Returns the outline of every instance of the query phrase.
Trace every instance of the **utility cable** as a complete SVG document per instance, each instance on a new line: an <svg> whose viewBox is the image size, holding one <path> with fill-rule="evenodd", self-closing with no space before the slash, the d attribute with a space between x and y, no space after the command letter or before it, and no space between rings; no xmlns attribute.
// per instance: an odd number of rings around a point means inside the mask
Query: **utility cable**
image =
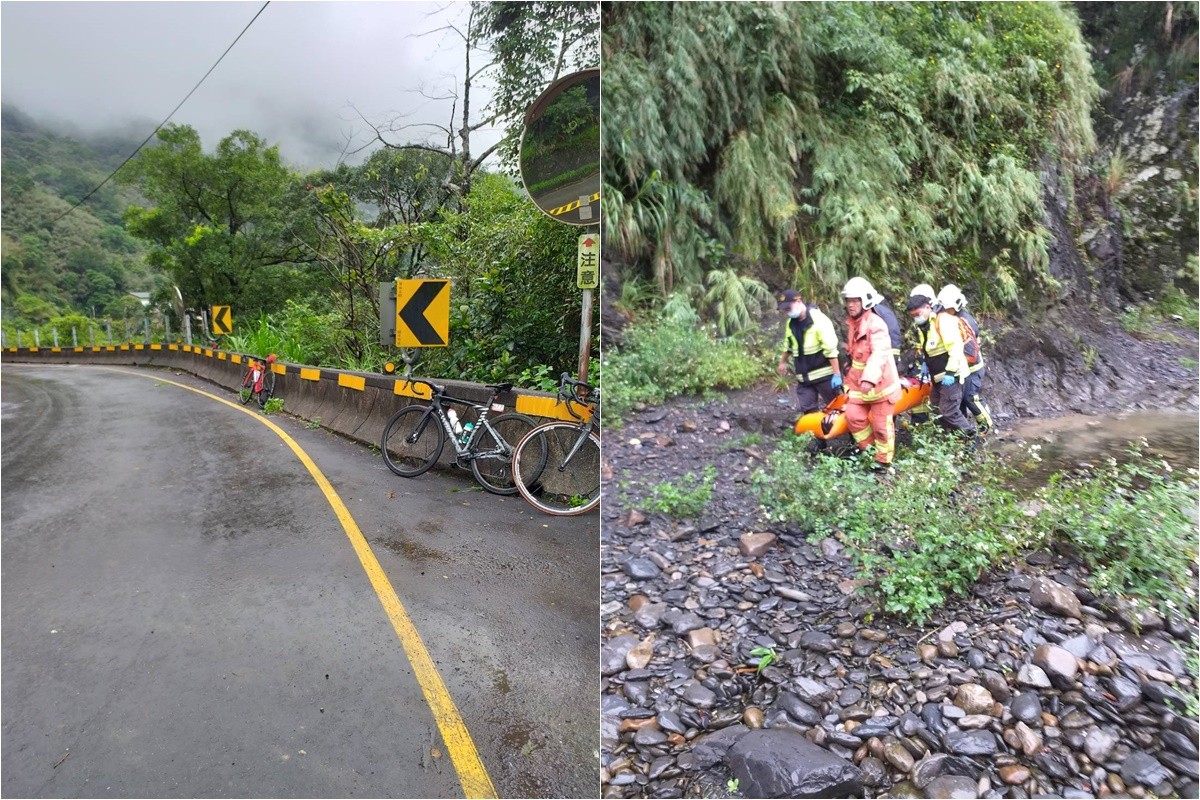
<svg viewBox="0 0 1200 800"><path fill-rule="evenodd" d="M83 204L105 185L144 148L205 81L269 5L271 0L266 0L260 9L204 75L180 102L129 156L98 185L90 191L79 201L66 212L54 220L51 224L55 225Z"/></svg>

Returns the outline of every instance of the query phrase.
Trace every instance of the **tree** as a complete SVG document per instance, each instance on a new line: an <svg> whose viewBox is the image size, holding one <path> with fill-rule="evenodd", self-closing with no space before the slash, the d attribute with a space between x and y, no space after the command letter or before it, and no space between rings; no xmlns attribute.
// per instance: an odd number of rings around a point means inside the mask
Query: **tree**
<svg viewBox="0 0 1200 800"><path fill-rule="evenodd" d="M506 129L500 145L501 162L509 172L515 171L517 149L521 138L524 116L528 108L547 85L570 73L599 65L600 5L593 2L502 2L481 3L483 33L490 43L495 62L494 78L496 87L490 107L494 112L496 121Z"/></svg>
<svg viewBox="0 0 1200 800"><path fill-rule="evenodd" d="M420 125L406 122L403 117L393 119L385 125L372 125L376 140L389 148L423 150L450 157L442 184L447 196L462 198L469 195L473 178L484 162L503 145L504 163L513 171L525 110L548 84L565 73L565 69L599 65L599 4L583 2L471 2L463 19L453 21L422 34L447 33L454 35L463 47L463 68L460 85L436 94L420 91L428 99L454 101L448 125ZM503 140L476 154L472 149L472 133L499 123L507 129ZM413 129L432 128L444 139L445 145L428 142L405 143L395 140L399 135L410 136ZM474 110L472 90L490 81L497 87L492 99L480 113Z"/></svg>
<svg viewBox="0 0 1200 800"><path fill-rule="evenodd" d="M220 141L214 154L204 154L198 134L191 126L168 125L158 133L159 145L142 151L121 174L124 181L136 184L155 206L151 208L132 206L125 211L126 228L134 235L152 244L149 260L166 271L183 292L186 303L196 308L217 304L234 304L242 315L277 307L284 301L270 285L278 275L268 267L309 261L310 257L287 235L288 209L282 201L295 178L283 164L276 147L269 147L254 133L239 129Z"/></svg>

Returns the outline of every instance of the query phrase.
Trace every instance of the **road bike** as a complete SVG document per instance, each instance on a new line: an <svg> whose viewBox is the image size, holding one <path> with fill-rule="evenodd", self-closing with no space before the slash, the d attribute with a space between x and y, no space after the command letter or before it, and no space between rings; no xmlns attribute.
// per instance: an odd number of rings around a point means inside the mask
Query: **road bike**
<svg viewBox="0 0 1200 800"><path fill-rule="evenodd" d="M599 426L600 412L600 390L563 373L558 393L560 403L565 402L567 410L578 422L554 421L539 425L524 436L516 445L513 460L513 471L518 491L529 503L542 512L557 516L579 515L595 509L600 504L601 472ZM573 406L582 409L578 414Z"/></svg>
<svg viewBox="0 0 1200 800"><path fill-rule="evenodd" d="M276 377L272 367L276 360L275 354L270 354L265 361L259 361L253 358L248 359L247 368L244 374L239 394L242 404L248 404L251 399L255 399L260 408L264 407L274 394Z"/></svg>
<svg viewBox="0 0 1200 800"><path fill-rule="evenodd" d="M512 383L488 385L493 394L487 402L481 404L447 395L445 387L423 380L409 379L408 384L428 387L430 394L429 404L412 404L401 409L390 418L383 431L380 447L385 462L391 471L403 477L416 477L426 472L438 461L448 439L455 452L455 465L462 467L469 466L480 485L489 492L501 495L512 495L518 491L512 472L513 444L536 425L533 419L518 413L500 413L493 418L491 413L504 411L504 405L499 402L500 396L512 391ZM476 412L476 420L459 422L457 411L445 404L461 405Z"/></svg>

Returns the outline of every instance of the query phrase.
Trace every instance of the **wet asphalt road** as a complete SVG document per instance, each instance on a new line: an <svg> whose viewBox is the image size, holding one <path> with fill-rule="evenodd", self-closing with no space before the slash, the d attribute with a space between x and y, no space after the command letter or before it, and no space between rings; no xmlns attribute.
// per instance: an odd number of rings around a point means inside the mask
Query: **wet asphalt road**
<svg viewBox="0 0 1200 800"><path fill-rule="evenodd" d="M212 400L143 376L157 374L231 400L233 394L189 376L143 371L141 378L114 369L4 365L1 390L0 510L2 618L2 794L33 797L134 796L458 797L462 788L406 655L334 513L299 460L266 425ZM595 797L598 792L598 514L560 520L536 513L518 497L501 498L481 492L467 473L435 472L410 481L391 474L372 450L277 414L274 420L313 458L350 509L434 660L500 797Z"/></svg>

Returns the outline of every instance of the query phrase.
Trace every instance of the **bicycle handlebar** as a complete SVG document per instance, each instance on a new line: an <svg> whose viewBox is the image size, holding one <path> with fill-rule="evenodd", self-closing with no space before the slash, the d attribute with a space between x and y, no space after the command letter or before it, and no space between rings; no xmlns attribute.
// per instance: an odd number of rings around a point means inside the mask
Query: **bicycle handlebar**
<svg viewBox="0 0 1200 800"><path fill-rule="evenodd" d="M571 378L569 373L561 373L558 396L561 400L565 400L568 412L577 419L582 419L582 415L575 413L571 406L572 403L590 406L594 409L599 401L600 389L588 383Z"/></svg>

